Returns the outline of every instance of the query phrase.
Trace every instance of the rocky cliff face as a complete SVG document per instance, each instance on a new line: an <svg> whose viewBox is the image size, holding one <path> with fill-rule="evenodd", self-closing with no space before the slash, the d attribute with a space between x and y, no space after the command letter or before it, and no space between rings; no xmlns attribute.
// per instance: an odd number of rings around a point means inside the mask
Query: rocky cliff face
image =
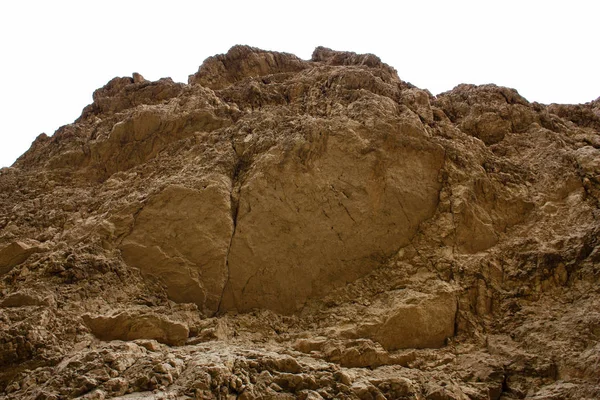
<svg viewBox="0 0 600 400"><path fill-rule="evenodd" d="M600 100L582 105L545 105L529 102L512 89L488 85L461 85L436 97L401 80L395 70L373 56L317 48L309 62L288 54L237 45L226 54L208 58L185 86L166 78L151 83L139 75L114 79L93 94L94 101L73 124L61 127L51 138L41 134L14 166L0 170L0 399L198 398L521 399L600 398L600 210Z"/></svg>

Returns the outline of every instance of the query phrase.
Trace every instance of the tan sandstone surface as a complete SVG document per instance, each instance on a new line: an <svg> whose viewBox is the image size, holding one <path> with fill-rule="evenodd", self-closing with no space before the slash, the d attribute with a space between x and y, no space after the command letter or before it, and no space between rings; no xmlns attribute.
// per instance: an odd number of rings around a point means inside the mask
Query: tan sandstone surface
<svg viewBox="0 0 600 400"><path fill-rule="evenodd" d="M396 71L375 56L317 48L310 59L238 45L226 53L208 58L184 85L165 78L151 83L138 74L113 80L94 92L93 101L74 123L61 127L51 138L42 133L12 167L0 169L0 399L516 399L600 399L600 99L581 105L546 105L529 102L515 90L493 85L461 85L437 96L401 80Z"/></svg>

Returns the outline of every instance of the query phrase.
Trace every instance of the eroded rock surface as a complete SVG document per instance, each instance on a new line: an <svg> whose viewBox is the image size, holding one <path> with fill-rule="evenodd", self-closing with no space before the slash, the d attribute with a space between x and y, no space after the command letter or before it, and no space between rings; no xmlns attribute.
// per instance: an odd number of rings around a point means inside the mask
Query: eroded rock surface
<svg viewBox="0 0 600 400"><path fill-rule="evenodd" d="M60 127L52 137L42 133L12 167L0 170L0 399L135 398L444 399L599 398L600 316L600 141L598 100L582 105L531 104L514 89L464 84L435 96L406 82L376 56L316 48L311 59L237 45L226 53L208 58L184 85L166 78L152 83L139 74L114 79L93 93L93 101L74 123Z"/></svg>
<svg viewBox="0 0 600 400"><path fill-rule="evenodd" d="M179 345L184 344L188 337L189 333L188 327L184 324L172 321L160 315L152 314L141 314L137 315L125 312L114 315L106 316L86 314L82 316L83 321L91 330L94 335L104 341L119 340L129 341L139 339L155 340L161 343L172 345Z"/></svg>
<svg viewBox="0 0 600 400"><path fill-rule="evenodd" d="M221 177L221 182L213 182L196 190L174 185L169 186L151 198L136 216L132 231L123 241L120 246L122 257L127 264L137 268L143 273L158 277L165 284L169 297L175 301L183 303L194 303L213 312L217 310L227 277L227 258L233 227L231 218L230 183L226 177Z"/></svg>
<svg viewBox="0 0 600 400"><path fill-rule="evenodd" d="M240 188L236 230L229 255L229 279L222 310L233 308L244 311L254 308L267 308L288 314L300 310L308 298L318 297L367 273L409 243L421 222L431 217L436 209L441 184L438 179L443 162L443 149L427 142L424 137L411 137L401 124L395 132L366 131L357 127L358 132L352 130L352 126L340 126L332 132L316 123L306 135L294 138L296 148L289 150L276 146L256 161L247 173Z"/></svg>
<svg viewBox="0 0 600 400"><path fill-rule="evenodd" d="M39 250L37 241L15 241L3 247L0 251L0 275L9 272L11 269L27 260L28 257Z"/></svg>

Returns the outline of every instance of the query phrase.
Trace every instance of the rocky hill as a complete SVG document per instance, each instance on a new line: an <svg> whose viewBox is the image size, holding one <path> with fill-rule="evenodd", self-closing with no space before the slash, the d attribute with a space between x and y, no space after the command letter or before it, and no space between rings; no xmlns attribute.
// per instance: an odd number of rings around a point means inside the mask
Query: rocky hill
<svg viewBox="0 0 600 400"><path fill-rule="evenodd" d="M317 48L308 62L293 55L235 45L228 53L208 58L184 85L167 78L151 83L138 74L113 80L94 92L93 101L73 124L63 126L51 137L41 134L12 167L0 169L0 399L431 399L600 399L600 99L581 105L546 105L529 102L514 90L493 85L461 85L437 96L401 80L395 70L375 56Z"/></svg>

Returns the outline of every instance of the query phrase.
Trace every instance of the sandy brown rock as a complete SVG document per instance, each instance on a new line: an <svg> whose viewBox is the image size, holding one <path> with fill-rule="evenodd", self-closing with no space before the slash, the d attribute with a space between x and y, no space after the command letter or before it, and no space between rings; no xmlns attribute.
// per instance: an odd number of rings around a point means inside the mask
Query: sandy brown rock
<svg viewBox="0 0 600 400"><path fill-rule="evenodd" d="M149 339L170 345L180 345L184 343L188 337L189 331L188 327L181 323L171 321L163 316L154 314L145 314L137 315L125 312L109 316L99 316L86 314L82 316L85 323L91 330L94 335L100 339L108 341L113 340L122 340L129 341L139 339Z"/></svg>
<svg viewBox="0 0 600 400"><path fill-rule="evenodd" d="M16 266L22 263L32 254L39 251L39 243L29 240L31 241L15 241L0 249L0 275L8 272Z"/></svg>
<svg viewBox="0 0 600 400"><path fill-rule="evenodd" d="M391 137L379 136L376 131L360 133L340 127L333 132L322 129L296 141L296 148L288 150L273 148L253 165L240 189L236 228L229 255L229 280L223 310L233 308L243 311L253 308L267 308L286 313L298 311L307 298L319 296L368 272L385 259L410 242L420 222L432 216L437 204L440 185L438 178L443 162L443 153L440 147L429 144L421 137L411 137L411 132L401 126Z"/></svg>
<svg viewBox="0 0 600 400"><path fill-rule="evenodd" d="M485 85L479 86L462 84L449 92L443 93L438 97L436 104L442 108L448 117L467 133L482 140L487 145L492 145L503 140L506 134L523 132L532 123L541 121L541 117L530 108L526 99L520 96L517 91L493 85Z"/></svg>
<svg viewBox="0 0 600 400"><path fill-rule="evenodd" d="M374 327L370 326L369 329L375 329L373 336L386 350L393 350L407 348L432 348L441 347L446 344L446 340L454 335L456 310L457 310L455 297L450 293L443 293L439 295L417 300L407 301L391 307L391 311L381 325Z"/></svg>
<svg viewBox="0 0 600 400"><path fill-rule="evenodd" d="M230 182L227 177L216 176L213 182L197 190L175 185L169 186L148 201L136 216L131 233L126 236L120 247L124 261L129 265L140 269L143 274L148 274L158 278L166 285L169 297L175 301L185 303L194 303L210 312L217 311L228 273L226 264L233 227L231 219Z"/></svg>
<svg viewBox="0 0 600 400"><path fill-rule="evenodd" d="M309 66L303 61L291 54L271 52L248 46L244 46L238 45L233 47L225 54L214 56L207 59L200 67L197 73L189 77L188 83L201 85L213 89L222 89L242 79L249 77L255 77L280 73L293 72L297 72Z"/></svg>
<svg viewBox="0 0 600 400"><path fill-rule="evenodd" d="M40 135L12 167L0 169L0 399L134 398L435 399L600 398L598 371L600 327L600 163L599 100L580 105L546 105L530 102L513 89L490 85L462 85L436 96L401 80L396 71L373 54L359 54L318 47L310 58L236 45L228 53L208 58L185 85L167 78L152 82L137 74L116 78L94 92L93 101L75 122L59 128L52 136Z"/></svg>
<svg viewBox="0 0 600 400"><path fill-rule="evenodd" d="M39 306L49 306L53 304L53 299L50 295L45 296L41 293L37 293L31 290L24 290L22 291L14 292L4 298L0 303L0 307L16 307Z"/></svg>

